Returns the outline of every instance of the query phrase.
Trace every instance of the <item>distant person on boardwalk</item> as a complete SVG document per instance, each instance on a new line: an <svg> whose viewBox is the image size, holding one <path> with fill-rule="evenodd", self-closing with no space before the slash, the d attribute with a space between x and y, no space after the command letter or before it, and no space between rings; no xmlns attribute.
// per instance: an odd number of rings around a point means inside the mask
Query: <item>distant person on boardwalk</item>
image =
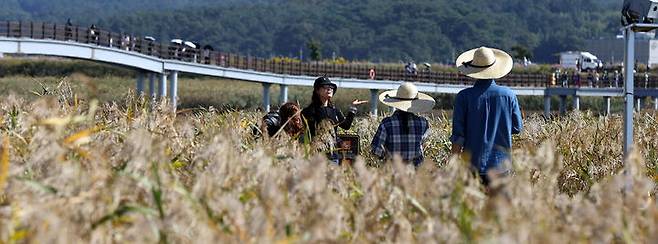
<svg viewBox="0 0 658 244"><path fill-rule="evenodd" d="M559 76L559 71L555 71L550 73L547 78L547 85L550 87L552 87L556 85L556 77Z"/></svg>
<svg viewBox="0 0 658 244"><path fill-rule="evenodd" d="M567 71L565 69L564 73L563 71L560 78L561 82L561 86L563 87L567 87L569 86L568 77Z"/></svg>
<svg viewBox="0 0 658 244"><path fill-rule="evenodd" d="M146 44L147 48L147 54L149 55L153 55L154 51L153 53L154 42L157 40L154 37L150 36L145 36L143 39Z"/></svg>
<svg viewBox="0 0 658 244"><path fill-rule="evenodd" d="M72 22L70 18L68 18L67 21L65 28L65 39L67 40L71 40L73 35L73 26Z"/></svg>
<svg viewBox="0 0 658 244"><path fill-rule="evenodd" d="M427 63L423 63L424 68L423 71L423 72L427 73L431 72L431 66L432 68L431 64L426 62Z"/></svg>
<svg viewBox="0 0 658 244"><path fill-rule="evenodd" d="M130 36L127 34L122 33L121 35L120 44L120 48L125 50L128 51L129 51L130 40Z"/></svg>
<svg viewBox="0 0 658 244"><path fill-rule="evenodd" d="M88 40L90 43L94 43L97 44L98 42L98 31L96 26L94 25L96 24L92 24L89 28L89 33Z"/></svg>
<svg viewBox="0 0 658 244"><path fill-rule="evenodd" d="M308 130L312 141L328 139L333 140L337 146L337 126L346 130L350 129L357 111L357 106L369 102L356 99L352 102L349 111L346 116L336 107L332 101L337 89L337 85L331 82L329 78L323 76L316 79L313 86L312 103L302 110L303 119L306 121ZM335 162L338 162L337 155L330 153L330 159ZM321 131L326 133L318 133Z"/></svg>
<svg viewBox="0 0 658 244"><path fill-rule="evenodd" d="M208 64L210 64L211 60L211 56L214 51L214 48L210 45L204 45L203 48L202 57L203 63Z"/></svg>
<svg viewBox="0 0 658 244"><path fill-rule="evenodd" d="M127 42L129 43L129 49L127 50L131 51L135 51L136 43L136 37L132 36L128 36Z"/></svg>
<svg viewBox="0 0 658 244"><path fill-rule="evenodd" d="M419 92L414 84L406 81L395 90L386 91L379 95L379 100L384 104L397 110L392 115L383 119L380 124L373 138L371 145L371 152L375 155L381 158L390 158L394 155L399 155L405 161L411 163L417 167L422 163L424 158L423 151L423 143L426 139L429 133L429 124L426 118L416 115L419 113L431 111L436 101L430 96Z"/></svg>
<svg viewBox="0 0 658 244"><path fill-rule="evenodd" d="M519 104L516 96L511 89L497 85L494 79L502 78L510 72L513 66L513 61L510 55L501 50L485 47L480 47L461 54L456 61L456 65L460 73L472 78L477 79L473 87L462 90L457 94L453 112L453 127L450 139L452 143L452 153L457 154L465 153L470 159L473 172L478 175L484 185L488 186L493 175L500 176L508 175L510 169L505 166L504 162L509 159L512 146L512 134L520 133L522 129L522 119Z"/></svg>
<svg viewBox="0 0 658 244"><path fill-rule="evenodd" d="M573 75L572 78L573 76L573 82L576 87L579 88L581 87L581 77L580 70L576 70Z"/></svg>
<svg viewBox="0 0 658 244"><path fill-rule="evenodd" d="M417 66L414 62L410 61L405 66L405 74L408 76L415 76L417 73Z"/></svg>
<svg viewBox="0 0 658 244"><path fill-rule="evenodd" d="M593 71L589 70L588 70L587 75L587 79L588 85L589 87L593 87L594 85L594 76Z"/></svg>

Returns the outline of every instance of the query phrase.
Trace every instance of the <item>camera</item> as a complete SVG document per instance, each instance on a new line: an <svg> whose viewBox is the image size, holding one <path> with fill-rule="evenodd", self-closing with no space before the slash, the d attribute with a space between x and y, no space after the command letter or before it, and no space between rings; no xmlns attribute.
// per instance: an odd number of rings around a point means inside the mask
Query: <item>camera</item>
<svg viewBox="0 0 658 244"><path fill-rule="evenodd" d="M623 26L625 26L636 23L654 23L654 21L658 16L658 0L624 0L622 10L622 15L621 22ZM647 30L635 30L638 31L649 31Z"/></svg>
<svg viewBox="0 0 658 244"><path fill-rule="evenodd" d="M266 126L269 136L273 136L280 129L281 125L281 118L278 112L270 112L263 117L263 122Z"/></svg>

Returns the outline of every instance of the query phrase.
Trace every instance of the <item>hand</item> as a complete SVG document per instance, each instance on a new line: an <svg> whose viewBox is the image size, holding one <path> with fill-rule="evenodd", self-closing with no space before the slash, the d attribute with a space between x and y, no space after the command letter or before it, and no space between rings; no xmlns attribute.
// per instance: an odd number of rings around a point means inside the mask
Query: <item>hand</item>
<svg viewBox="0 0 658 244"><path fill-rule="evenodd" d="M361 100L355 99L352 103L353 106L357 106L365 103L368 103L368 100Z"/></svg>
<svg viewBox="0 0 658 244"><path fill-rule="evenodd" d="M461 154L463 150L463 147L459 145L455 144L452 144L451 150L451 154Z"/></svg>

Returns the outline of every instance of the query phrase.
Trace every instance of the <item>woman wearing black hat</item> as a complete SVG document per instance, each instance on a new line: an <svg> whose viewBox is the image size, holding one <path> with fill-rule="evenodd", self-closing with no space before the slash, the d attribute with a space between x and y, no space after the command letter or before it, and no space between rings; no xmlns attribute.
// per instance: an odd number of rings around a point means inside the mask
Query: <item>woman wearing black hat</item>
<svg viewBox="0 0 658 244"><path fill-rule="evenodd" d="M333 127L333 135L335 139L337 130L336 125L346 130L350 128L357 111L356 106L367 102L368 101L354 100L346 117L338 108L336 108L331 100L337 89L337 85L331 82L328 78L323 76L316 79L314 83L314 91L312 97L312 103L302 110L302 114L308 125L308 129L312 138L316 136L318 125L324 121L329 121Z"/></svg>

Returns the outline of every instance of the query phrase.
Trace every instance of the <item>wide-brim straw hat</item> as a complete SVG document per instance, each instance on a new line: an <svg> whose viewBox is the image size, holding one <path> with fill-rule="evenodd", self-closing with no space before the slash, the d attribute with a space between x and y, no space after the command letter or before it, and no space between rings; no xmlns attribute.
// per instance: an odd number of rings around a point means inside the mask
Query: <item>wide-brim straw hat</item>
<svg viewBox="0 0 658 244"><path fill-rule="evenodd" d="M405 82L399 86L397 90L391 90L384 92L379 95L379 99L382 103L386 105L406 112L417 113L425 112L430 111L434 107L435 101L432 97L426 94L418 92L416 87L413 83Z"/></svg>
<svg viewBox="0 0 658 244"><path fill-rule="evenodd" d="M481 48L472 49L463 53L457 58L456 63L459 72L469 77L477 79L496 79L501 78L508 74L512 70L513 64L513 60L511 56L504 51L492 48L484 47L479 47Z"/></svg>

